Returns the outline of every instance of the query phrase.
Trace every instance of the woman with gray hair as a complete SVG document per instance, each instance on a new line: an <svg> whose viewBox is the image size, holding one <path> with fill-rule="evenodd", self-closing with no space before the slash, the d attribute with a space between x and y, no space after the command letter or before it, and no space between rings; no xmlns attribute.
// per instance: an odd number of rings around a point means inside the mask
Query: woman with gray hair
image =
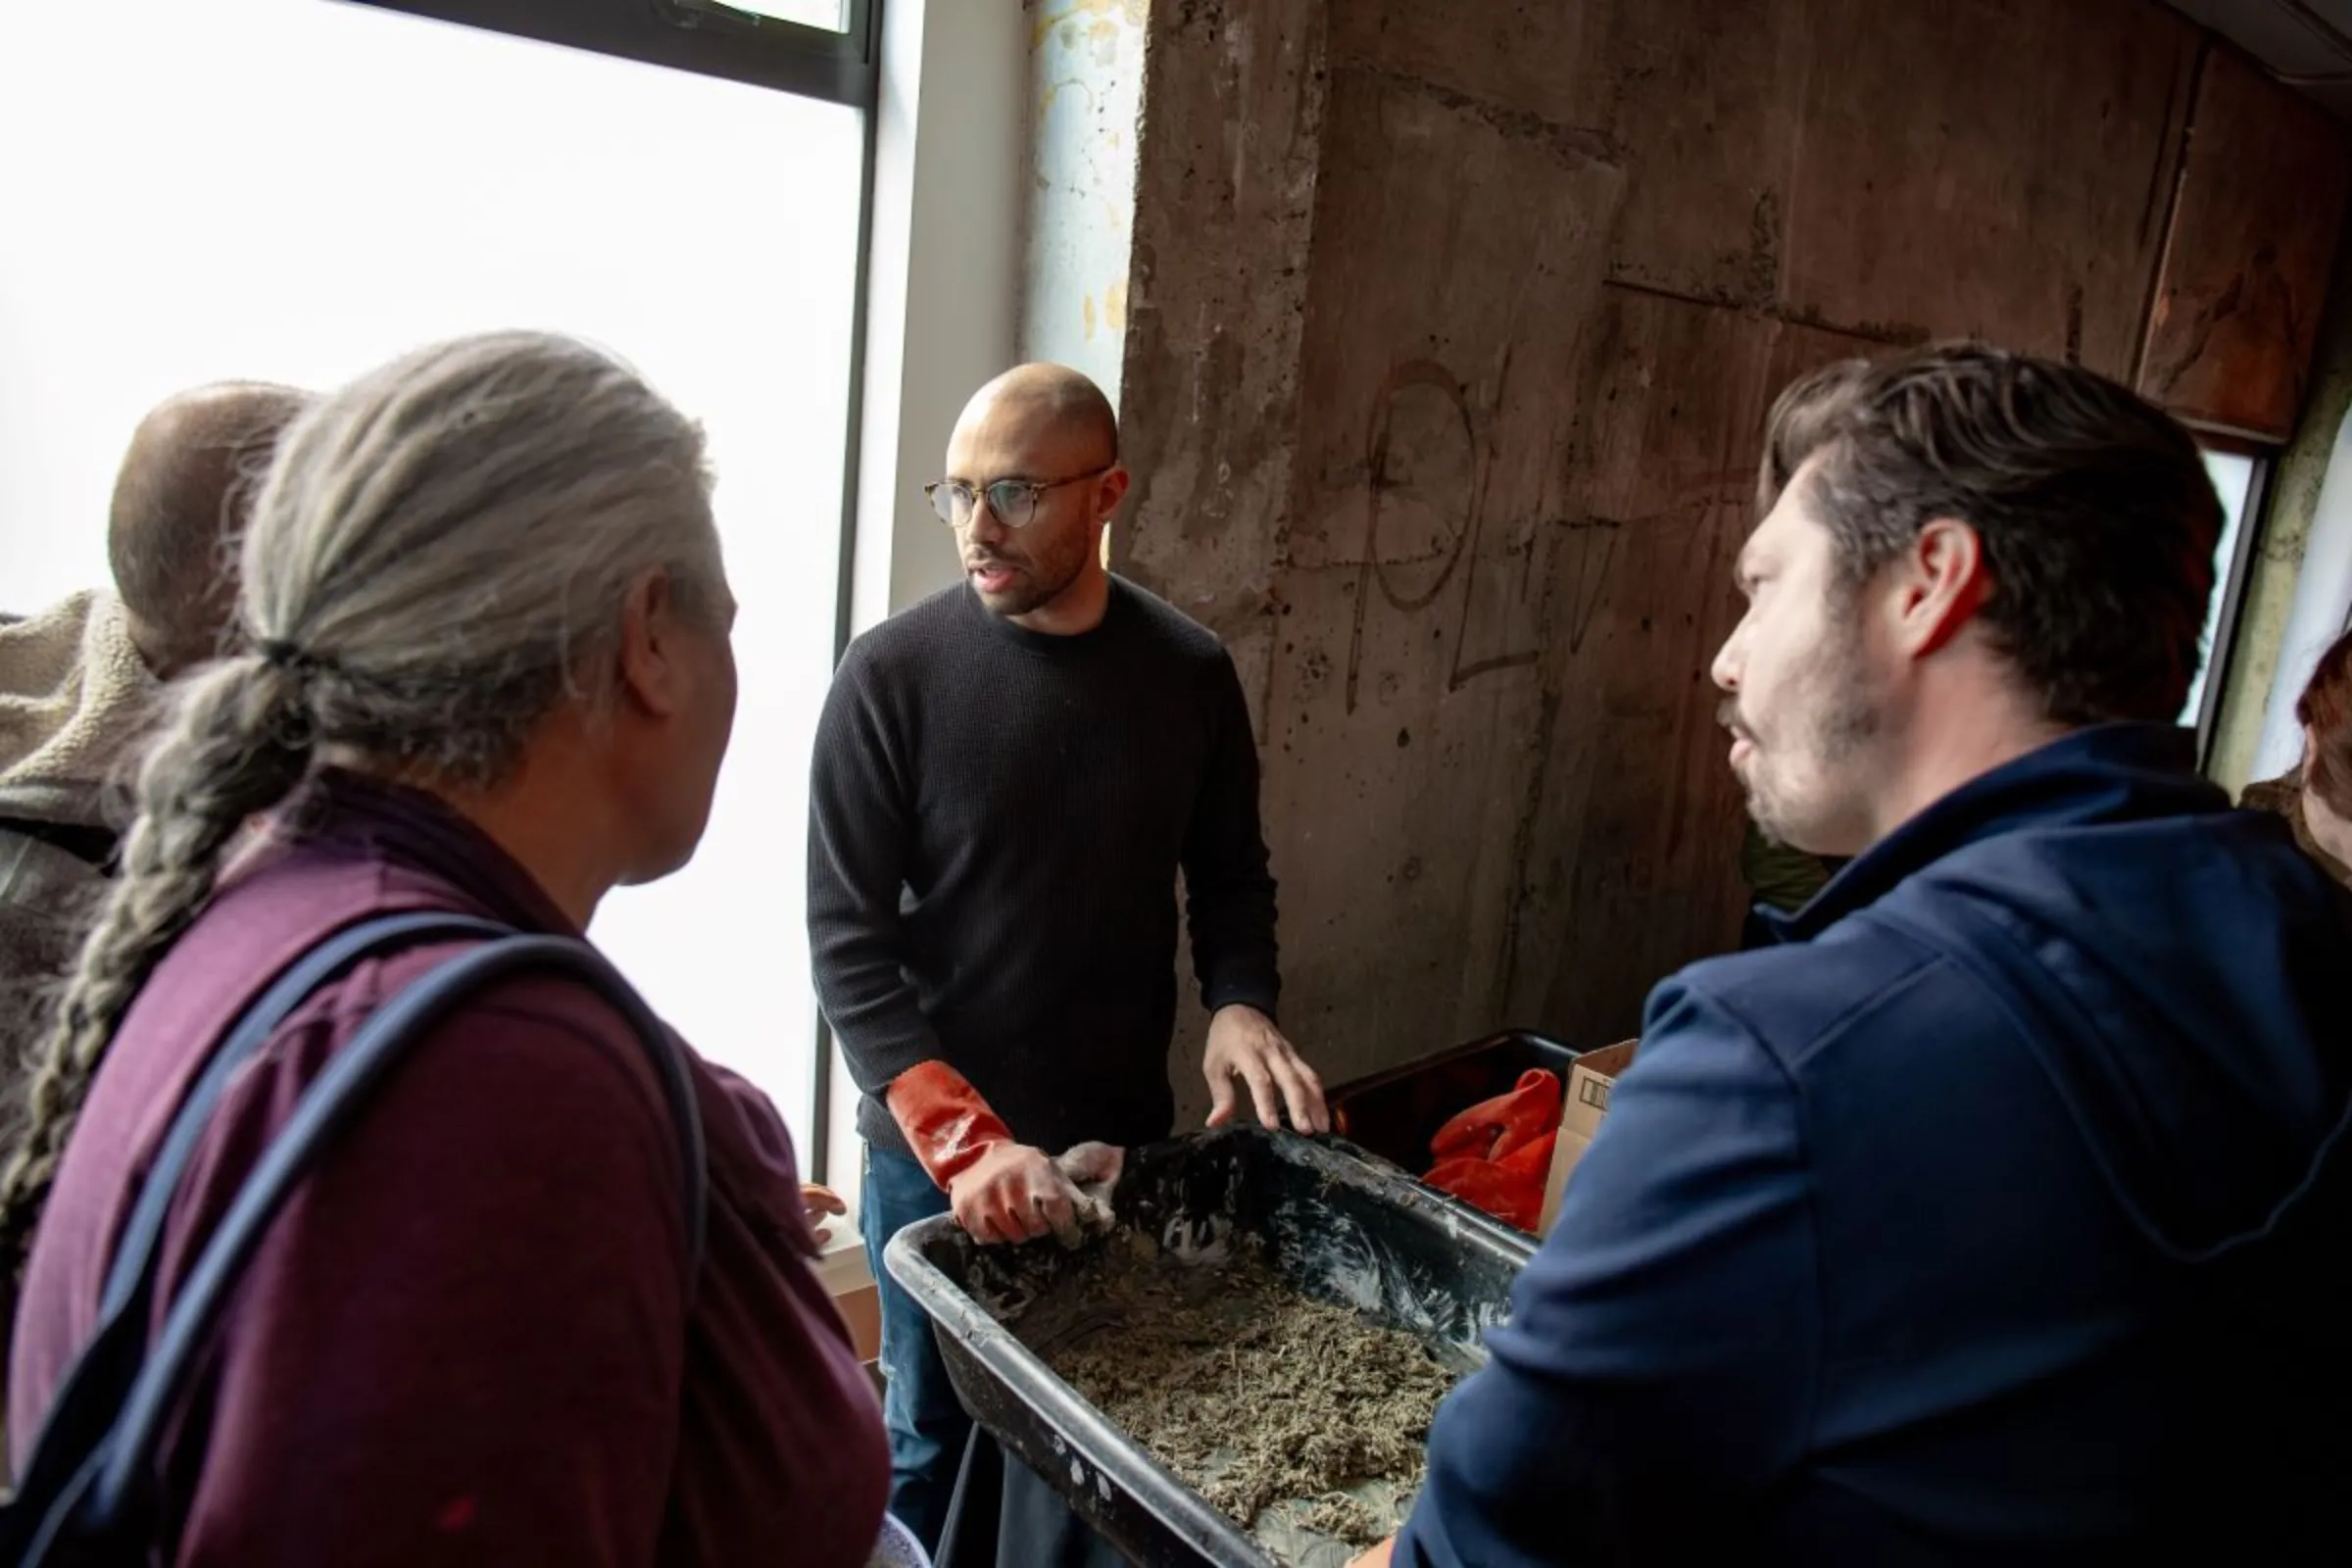
<svg viewBox="0 0 2352 1568"><path fill-rule="evenodd" d="M188 677L144 765L121 869L33 1073L28 1135L0 1171L0 1258L14 1271L37 1215L11 1358L9 1433L23 1454L98 1319L110 1256L172 1117L220 1038L289 964L331 934L391 911L451 911L532 933L578 936L607 891L680 867L701 838L735 710L731 616L698 429L615 361L566 338L506 333L431 347L361 379L304 416L285 437L245 539L241 616L252 648ZM707 1142L705 1250L690 1276L689 1166L655 1072L625 1018L581 981L550 970L492 981L417 1042L301 1187L253 1255L204 1376L175 1417L157 1474L166 1562L262 1564L864 1564L880 1531L889 1468L874 1397L808 1260L816 1252L786 1130L765 1098L681 1048ZM303 1091L375 1008L464 946L444 937L365 959L316 990L227 1085L173 1200L161 1250L165 1300Z"/></svg>

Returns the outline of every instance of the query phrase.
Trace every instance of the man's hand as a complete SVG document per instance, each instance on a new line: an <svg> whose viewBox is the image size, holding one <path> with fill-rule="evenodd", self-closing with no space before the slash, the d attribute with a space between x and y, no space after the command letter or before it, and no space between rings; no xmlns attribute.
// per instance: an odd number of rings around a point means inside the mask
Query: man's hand
<svg viewBox="0 0 2352 1568"><path fill-rule="evenodd" d="M968 1080L942 1059L921 1062L891 1081L885 1102L918 1163L949 1196L956 1222L980 1245L1023 1243L1053 1233L1067 1247L1078 1247L1088 1229L1106 1229L1112 1220L1108 1198L1123 1166L1123 1152L1102 1144L1083 1144L1069 1150L1058 1163L1036 1147L1020 1144Z"/></svg>
<svg viewBox="0 0 2352 1568"><path fill-rule="evenodd" d="M996 1143L950 1183L949 1194L956 1221L981 1245L1015 1244L1054 1234L1069 1247L1083 1239L1078 1218L1079 1193L1068 1175L1039 1149L1021 1144Z"/></svg>
<svg viewBox="0 0 2352 1568"><path fill-rule="evenodd" d="M1286 1107L1292 1127L1300 1132L1322 1133L1330 1131L1330 1116L1319 1078L1267 1016L1251 1006L1232 1005L1220 1009L1210 1021L1202 1068L1213 1100L1206 1125L1219 1127L1234 1118L1238 1102L1234 1079L1246 1081L1259 1121L1268 1129L1279 1129Z"/></svg>
<svg viewBox="0 0 2352 1568"><path fill-rule="evenodd" d="M802 1183L802 1198L808 1219L817 1246L821 1248L829 1242L831 1234L821 1221L828 1216L838 1217L847 1214L846 1202L834 1192L825 1186L812 1183Z"/></svg>
<svg viewBox="0 0 2352 1568"><path fill-rule="evenodd" d="M1348 1568L1390 1568L1396 1538L1393 1536L1350 1562Z"/></svg>

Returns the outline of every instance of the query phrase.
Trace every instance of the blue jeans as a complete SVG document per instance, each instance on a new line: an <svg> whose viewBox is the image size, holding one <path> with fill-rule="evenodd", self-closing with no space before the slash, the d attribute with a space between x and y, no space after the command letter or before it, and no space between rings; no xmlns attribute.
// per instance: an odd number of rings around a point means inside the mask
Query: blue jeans
<svg viewBox="0 0 2352 1568"><path fill-rule="evenodd" d="M918 1303L889 1276L883 1261L884 1247L900 1229L950 1210L949 1200L917 1162L904 1154L867 1149L859 1209L860 1231L878 1289L881 1333L880 1363L886 1380L884 1414L894 1463L890 1512L918 1537L927 1551L936 1553L972 1423L952 1387L929 1318Z"/></svg>

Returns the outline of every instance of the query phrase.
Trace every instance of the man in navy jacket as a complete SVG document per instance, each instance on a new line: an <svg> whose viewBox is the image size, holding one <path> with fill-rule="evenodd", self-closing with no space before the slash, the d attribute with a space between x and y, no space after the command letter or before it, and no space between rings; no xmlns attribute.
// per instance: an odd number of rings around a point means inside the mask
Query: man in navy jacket
<svg viewBox="0 0 2352 1568"><path fill-rule="evenodd" d="M2231 811L2173 724L2197 662L2221 513L2190 439L2165 416L2091 372L1969 346L1833 367L1790 387L1773 411L1758 525L1738 566L1748 612L1715 662L1735 768L1757 821L1780 842L1855 860L1764 950L1691 965L1652 995L1641 1048L1481 1370L1444 1404L1429 1439L1429 1479L1393 1556L1412 1568L1633 1562L1925 1564L2135 1561L2160 1548L2244 1562L2352 1561L2347 1202L2341 1143L2352 1090L2352 905L2267 816Z"/></svg>

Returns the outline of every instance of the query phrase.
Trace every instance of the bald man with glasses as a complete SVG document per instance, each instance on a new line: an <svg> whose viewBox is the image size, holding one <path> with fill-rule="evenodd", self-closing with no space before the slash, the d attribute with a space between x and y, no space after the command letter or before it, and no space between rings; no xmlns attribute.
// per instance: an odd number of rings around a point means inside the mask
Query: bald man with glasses
<svg viewBox="0 0 2352 1568"><path fill-rule="evenodd" d="M1322 1085L1277 1027L1276 896L1260 828L1255 742L1236 668L1213 633L1103 566L1102 533L1129 486L1109 404L1091 380L1060 366L1022 366L981 389L959 418L929 501L956 537L966 579L858 638L839 667L814 743L808 913L817 994L861 1094L858 1124L868 1145L859 1221L882 1292L886 1409L895 1460L894 1514L935 1546L967 1431L922 1310L886 1277L880 1250L903 1226L950 1210L983 1244L1071 1233L1083 1206L1074 1182L1106 1169L1099 1145L1119 1149L1168 1136L1175 1114L1166 1062L1175 1014L1179 870L1201 998L1212 1016L1203 1062L1215 1125L1248 1105L1264 1125L1328 1130Z"/></svg>

